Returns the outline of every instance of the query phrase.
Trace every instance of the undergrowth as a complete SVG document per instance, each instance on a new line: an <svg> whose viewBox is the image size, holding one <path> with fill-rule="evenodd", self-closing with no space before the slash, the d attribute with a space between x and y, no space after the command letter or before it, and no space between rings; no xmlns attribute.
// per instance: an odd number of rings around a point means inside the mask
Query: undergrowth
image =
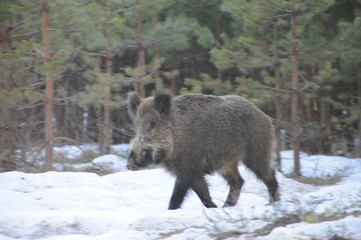
<svg viewBox="0 0 361 240"><path fill-rule="evenodd" d="M293 177L291 178L301 183L306 184L318 186L323 186L334 185L342 180L343 176L343 175L338 173L331 176L325 178L317 177L304 177L306 176Z"/></svg>

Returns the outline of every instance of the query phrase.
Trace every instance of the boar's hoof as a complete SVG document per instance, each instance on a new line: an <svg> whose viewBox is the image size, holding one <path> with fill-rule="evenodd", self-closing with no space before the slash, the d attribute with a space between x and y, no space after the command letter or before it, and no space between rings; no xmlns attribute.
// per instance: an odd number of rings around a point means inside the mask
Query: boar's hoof
<svg viewBox="0 0 361 240"><path fill-rule="evenodd" d="M222 207L224 208L228 207L232 207L236 205L235 204L225 203L224 204Z"/></svg>
<svg viewBox="0 0 361 240"><path fill-rule="evenodd" d="M271 196L271 200L270 198L271 203L273 203L280 200L280 195L278 190L274 191L276 192Z"/></svg>

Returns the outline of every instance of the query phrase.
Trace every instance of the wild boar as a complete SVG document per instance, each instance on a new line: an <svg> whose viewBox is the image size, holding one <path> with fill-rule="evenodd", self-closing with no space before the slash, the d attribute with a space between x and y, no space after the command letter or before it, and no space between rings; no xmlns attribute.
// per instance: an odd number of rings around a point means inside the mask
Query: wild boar
<svg viewBox="0 0 361 240"><path fill-rule="evenodd" d="M134 124L135 136L131 141L128 154L128 169L137 170L152 164L158 164L164 167L177 177L169 205L169 209L179 209L186 195L190 188L197 194L204 206L208 208L217 207L211 198L204 175L219 172L229 184L230 190L223 207L234 206L237 202L244 182L238 170L238 162L243 162L247 168L254 172L257 177L264 182L268 189L271 202L279 200L278 183L274 171L271 167L271 160L274 128L271 119L250 101L238 96L217 96L198 94L190 94L174 97L167 91L157 92L156 97L141 98L135 93L128 94L128 111Z"/></svg>

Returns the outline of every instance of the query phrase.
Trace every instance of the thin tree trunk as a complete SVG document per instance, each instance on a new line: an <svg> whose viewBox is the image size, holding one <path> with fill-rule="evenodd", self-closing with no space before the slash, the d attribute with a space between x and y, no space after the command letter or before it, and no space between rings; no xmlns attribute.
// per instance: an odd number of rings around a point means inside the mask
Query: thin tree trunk
<svg viewBox="0 0 361 240"><path fill-rule="evenodd" d="M21 152L21 159L22 161L26 161L27 160L26 147L31 140L27 137L27 131L29 131L28 127L24 124L22 123L26 123L28 120L27 114L25 109L20 109L19 112L19 121L21 124L21 125L18 129L19 148ZM20 103L20 106L25 105L24 101L23 99Z"/></svg>
<svg viewBox="0 0 361 240"><path fill-rule="evenodd" d="M71 138L67 133L66 131L68 126L66 126L67 113L66 112L67 101L65 99L64 104L57 106L55 106L54 113L55 118L56 120L56 124L55 128L56 130L55 134L59 136L66 136Z"/></svg>
<svg viewBox="0 0 361 240"><path fill-rule="evenodd" d="M357 83L357 87L358 105L359 112L358 125L358 131L356 137L356 139L354 139L355 149L354 147L354 152L356 156L357 157L361 157L361 110L360 112L361 106L361 81L358 81Z"/></svg>
<svg viewBox="0 0 361 240"><path fill-rule="evenodd" d="M102 104L103 112L103 120L100 127L101 127L100 135L100 153L102 154L106 154L110 152L110 142L112 135L110 117L110 110L108 106L110 102L110 86L106 84L105 89L105 96L104 101L106 101ZM107 30L107 51L106 68L106 72L109 79L113 78L112 77L113 60L112 39L112 32L109 30ZM110 7L108 4L108 12ZM110 13L108 13L109 18L110 17Z"/></svg>
<svg viewBox="0 0 361 240"><path fill-rule="evenodd" d="M171 80L171 86L172 92L174 95L178 95L179 94L179 90L177 77L176 75L172 75ZM174 48L172 51L172 55L173 69L176 70L179 68L179 64L177 58L177 52Z"/></svg>
<svg viewBox="0 0 361 240"><path fill-rule="evenodd" d="M142 0L138 0L137 3L138 3L137 14L137 22L138 42L138 56L137 69L136 73L134 86L135 90L141 97L145 97L145 87L142 81L145 75L145 49L143 35L143 9Z"/></svg>
<svg viewBox="0 0 361 240"><path fill-rule="evenodd" d="M310 100L306 101L305 106L306 104L305 108L306 106L306 115L307 121L312 121L313 119L313 108L312 110L313 104L312 99L308 99Z"/></svg>
<svg viewBox="0 0 361 240"><path fill-rule="evenodd" d="M156 31L157 26L158 22L158 12L155 12L152 17L152 27L153 31ZM157 42L155 46L156 50L155 59L156 64L159 64L160 58L160 46ZM154 80L157 81L160 79L159 69L160 65L156 66L156 69L154 69Z"/></svg>
<svg viewBox="0 0 361 240"><path fill-rule="evenodd" d="M321 126L322 132L325 134L322 134L321 143L322 148L321 152L325 154L330 152L331 150L331 146L330 139L328 134L330 129L330 103L326 102L323 96L321 99Z"/></svg>
<svg viewBox="0 0 361 240"><path fill-rule="evenodd" d="M282 116L283 107L282 102L282 98L278 95L277 94L276 101L276 134L275 132L276 140L276 159L277 167L278 171L282 172L282 167L280 151L281 153L281 139L280 135L281 127L280 125L282 121L283 117ZM277 20L273 20L273 32L274 42L275 60L274 58L275 64L274 74L275 76L275 86L276 90L280 90L282 87L282 81L280 71L279 49L279 31L277 23ZM276 93L279 94L279 91Z"/></svg>
<svg viewBox="0 0 361 240"><path fill-rule="evenodd" d="M45 118L45 141L46 145L45 150L45 171L49 171L52 170L53 156L53 141L54 137L53 130L53 99L54 85L52 73L46 73L45 88L44 110ZM43 56L45 63L50 63L53 61L53 57L50 54L50 50L49 27L49 12L50 8L47 1L44 0L41 7L42 11L42 27L44 50L44 54Z"/></svg>
<svg viewBox="0 0 361 240"><path fill-rule="evenodd" d="M97 128L97 124L99 120L97 120L99 115L98 116L97 111L93 105L90 105L88 108L87 112L86 121L85 131L86 133L84 136L86 137L86 141L97 141L97 139L96 135L90 134L97 132L98 129L99 132L99 127ZM100 133L96 134L99 135Z"/></svg>
<svg viewBox="0 0 361 240"><path fill-rule="evenodd" d="M296 30L296 19L297 15L294 2L292 2L291 7L291 17L290 21L291 27L291 38L292 52L291 56L292 68L292 92L291 113L293 133L293 140L294 162L294 175L299 176L301 175L300 154L299 156L301 145L300 140L301 126L299 112L299 79L298 75L299 71L298 66L298 48Z"/></svg>
<svg viewBox="0 0 361 240"><path fill-rule="evenodd" d="M329 129L330 125L330 104L323 99L321 99L321 126L323 130L325 130Z"/></svg>
<svg viewBox="0 0 361 240"><path fill-rule="evenodd" d="M6 99L1 99L2 104L3 111L2 109L3 129L0 130L3 132L3 145L0 149L0 168L6 169L4 161L11 161L10 159L14 157L15 153L16 144L15 139L15 130L14 126L15 120L14 113L14 109ZM11 38L8 32L10 28L4 25L0 24L0 40L3 51L3 53L11 53L13 49ZM2 68L6 76L2 87L5 91L9 93L13 91L14 85L14 81L13 76L14 68L13 64L8 64ZM14 168L10 170L15 170Z"/></svg>

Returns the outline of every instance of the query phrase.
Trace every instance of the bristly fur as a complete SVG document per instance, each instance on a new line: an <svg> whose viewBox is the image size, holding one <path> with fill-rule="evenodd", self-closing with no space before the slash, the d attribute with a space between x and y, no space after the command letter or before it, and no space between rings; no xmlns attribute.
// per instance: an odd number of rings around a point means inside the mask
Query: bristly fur
<svg viewBox="0 0 361 240"><path fill-rule="evenodd" d="M273 135L274 129L271 119L252 103L240 96L214 96L199 94L190 94L173 98L169 91L163 91L150 98L142 99L135 95L130 95L128 102L129 109L136 119L136 136L130 143L128 162L130 169L135 170L150 163L160 164L176 176L176 180L172 196L169 205L169 209L175 209L180 207L187 193L191 189L195 192L206 207L216 207L211 198L204 175L210 173L218 172L225 178L229 185L229 193L224 206L233 206L237 203L241 190L244 181L238 172L238 164L241 160L258 178L264 182L268 189L271 202L277 201L279 197L277 180L274 171L271 167L271 158L273 146Z"/></svg>

